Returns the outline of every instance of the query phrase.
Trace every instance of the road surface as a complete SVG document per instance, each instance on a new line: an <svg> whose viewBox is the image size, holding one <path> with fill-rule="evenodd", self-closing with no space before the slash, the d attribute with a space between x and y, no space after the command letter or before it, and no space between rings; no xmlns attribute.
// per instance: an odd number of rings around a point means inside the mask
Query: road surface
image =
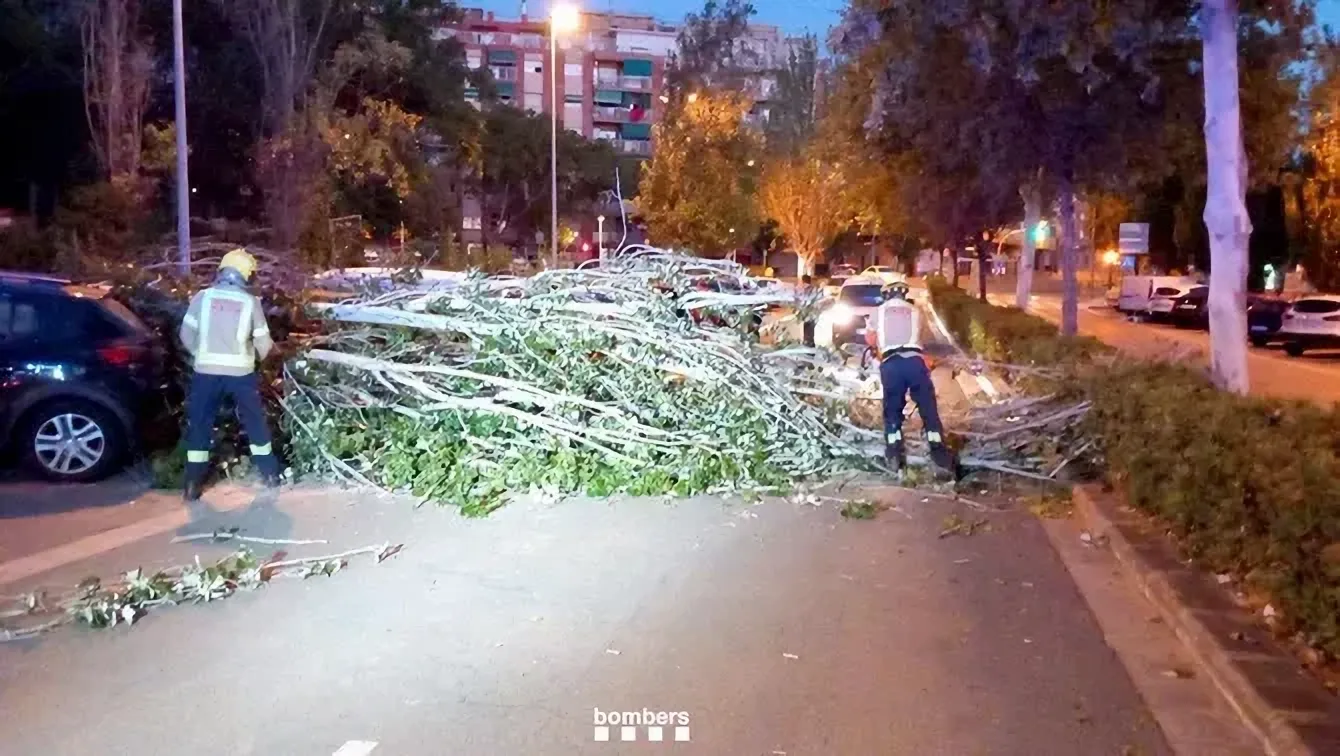
<svg viewBox="0 0 1340 756"><path fill-rule="evenodd" d="M356 743L377 743L372 755L649 753L653 747L703 754L1166 754L1169 748L1112 652L1035 519L1023 512L990 513L991 530L964 537L938 538L945 515L984 516L943 501L890 491L882 500L899 508L868 521L844 521L830 501L816 507L777 499L753 506L707 498L670 504L655 500L517 504L484 521L470 521L397 499L358 499L334 492L287 492L280 508L230 518L252 535L329 539L330 546L292 547L294 555L403 541L405 552L381 566L357 561L333 578L281 583L213 605L161 610L131 628L103 631L64 630L32 642L0 646L0 726L6 733L5 753L71 756L93 753L294 756L364 753ZM164 534L48 576L68 584L83 574L223 553L218 547L169 546ZM685 712L689 741L650 744L644 727L596 743L597 712Z"/></svg>
<svg viewBox="0 0 1340 756"><path fill-rule="evenodd" d="M1288 357L1279 346L1261 349L1249 347L1248 364L1252 393L1264 397L1310 401L1326 407L1340 401L1340 351L1310 351L1298 358ZM1082 299L1079 311L1079 331L1133 355L1158 357L1179 353L1191 358L1207 359L1209 344L1208 332L1180 329L1167 324L1130 322L1100 301ZM1033 295L1029 309L1035 314L1059 325L1061 317L1061 298L1054 294ZM989 294L994 304L1014 305L1013 295Z"/></svg>

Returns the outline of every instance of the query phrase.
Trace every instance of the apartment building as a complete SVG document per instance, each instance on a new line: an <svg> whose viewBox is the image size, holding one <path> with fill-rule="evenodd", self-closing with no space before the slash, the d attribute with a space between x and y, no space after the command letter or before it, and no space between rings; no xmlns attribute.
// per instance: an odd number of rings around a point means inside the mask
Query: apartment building
<svg viewBox="0 0 1340 756"><path fill-rule="evenodd" d="M502 100L537 114L549 114L552 108L551 65L561 67L557 82L560 126L589 138L609 141L616 151L629 156L648 157L652 152L651 127L660 119L666 64L677 49L679 26L659 22L651 15L582 11L580 29L557 39L557 59L551 62L547 18L522 15L509 20L482 9L463 9L461 20L438 30L439 38L453 38L462 43L470 69L489 68ZM746 84L755 103L747 121L758 127L765 125L777 82L771 72L785 65L791 42L774 26L751 24L746 46L759 73ZM478 242L481 236L478 203L464 199L462 240L467 243ZM479 92L467 89L466 96L478 104Z"/></svg>
<svg viewBox="0 0 1340 756"><path fill-rule="evenodd" d="M559 122L563 127L590 138L609 140L618 152L644 157L651 154L651 126L657 120L666 59L675 49L677 30L646 15L584 12L580 30L558 40L556 65L562 66L558 80ZM542 18L499 19L491 12L468 8L460 22L441 30L441 35L455 38L464 44L468 64L473 70L487 66L498 84L499 97L535 113L549 113L552 107L550 56L547 22ZM479 98L477 92L467 91L467 97Z"/></svg>

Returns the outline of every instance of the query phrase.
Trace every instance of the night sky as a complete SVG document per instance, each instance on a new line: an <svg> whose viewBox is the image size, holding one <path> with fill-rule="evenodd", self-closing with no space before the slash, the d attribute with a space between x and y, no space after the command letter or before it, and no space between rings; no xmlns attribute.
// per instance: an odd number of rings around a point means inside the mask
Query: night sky
<svg viewBox="0 0 1340 756"><path fill-rule="evenodd" d="M753 0L758 12L754 20L759 23L780 25L787 34L799 34L809 31L824 39L828 28L835 23L845 3L841 0ZM642 0L588 0L574 3L590 10L610 10L651 14L666 22L679 23L687 13L700 10L703 5L702 0L659 0L653 3ZM505 17L514 17L520 14L521 0L458 0L463 7L481 7ZM1340 0L1318 0L1318 10L1322 22L1340 30ZM532 0L529 4L529 15L540 16L546 12L546 0Z"/></svg>

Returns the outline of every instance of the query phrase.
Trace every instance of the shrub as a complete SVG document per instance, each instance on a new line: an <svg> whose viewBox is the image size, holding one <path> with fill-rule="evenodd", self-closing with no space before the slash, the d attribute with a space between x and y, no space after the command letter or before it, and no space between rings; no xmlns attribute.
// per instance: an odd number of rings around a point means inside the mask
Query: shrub
<svg viewBox="0 0 1340 756"><path fill-rule="evenodd" d="M1034 365L1050 365L1083 359L1107 351L1107 347L1097 340L1087 337L1061 337L1055 325L1012 307L999 307L977 299L939 277L929 279L931 298L945 325L964 349L990 361Z"/></svg>
<svg viewBox="0 0 1340 756"><path fill-rule="evenodd" d="M1340 413L1308 405L1237 396L1216 389L1201 372L1184 366L1142 361L1092 363L1091 359L1106 350L1087 339L1061 339L1049 323L1011 308L990 307L941 282L932 285L932 297L946 324L967 344L993 359L1043 364L1072 363L1098 368L1076 371L1076 387L1094 403L1086 424L1103 449L1107 478L1122 489L1129 503L1157 517L1170 528L1187 554L1209 569L1243 575L1253 587L1265 591L1282 614L1284 630L1302 632L1309 643L1338 658L1340 652Z"/></svg>

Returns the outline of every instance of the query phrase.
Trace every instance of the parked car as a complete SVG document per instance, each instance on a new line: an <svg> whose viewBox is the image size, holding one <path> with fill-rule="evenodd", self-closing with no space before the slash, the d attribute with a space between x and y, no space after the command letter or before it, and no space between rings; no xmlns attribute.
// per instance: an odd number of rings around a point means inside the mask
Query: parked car
<svg viewBox="0 0 1340 756"><path fill-rule="evenodd" d="M872 265L864 270L860 275L864 278L868 278L877 279L887 284L905 280L905 276L890 266L878 265Z"/></svg>
<svg viewBox="0 0 1340 756"><path fill-rule="evenodd" d="M815 345L838 348L851 343L860 343L864 341L867 318L874 313L883 302L883 284L880 280L867 278L862 276L846 280L830 307L821 312L816 321L815 330Z"/></svg>
<svg viewBox="0 0 1340 756"><path fill-rule="evenodd" d="M1283 321L1278 336L1285 344L1285 351L1292 356L1301 356L1308 348L1325 347L1340 347L1340 295L1311 295L1295 301L1283 315Z"/></svg>
<svg viewBox="0 0 1340 756"><path fill-rule="evenodd" d="M1169 314L1170 321L1177 327L1203 329L1208 328L1208 286L1198 286L1190 289L1187 293L1173 301L1172 309Z"/></svg>
<svg viewBox="0 0 1340 756"><path fill-rule="evenodd" d="M35 473L54 481L85 482L100 479L116 471L128 458L138 436L137 420L149 400L157 394L161 380L162 355L151 330L125 306L108 296L103 289L75 286L63 280L18 274L0 274L0 428L8 451Z"/></svg>
<svg viewBox="0 0 1340 756"><path fill-rule="evenodd" d="M836 297L845 283L857 275L855 267L850 265L842 264L834 266L830 271L826 283L824 287L824 291L827 296Z"/></svg>
<svg viewBox="0 0 1340 756"><path fill-rule="evenodd" d="M1120 312L1137 315L1166 315L1171 313L1174 301L1189 292L1193 288L1203 284L1194 278L1175 276L1128 276L1122 279L1116 307Z"/></svg>
<svg viewBox="0 0 1340 756"><path fill-rule="evenodd" d="M1290 305L1286 300L1270 297L1249 297L1247 306L1248 338L1252 345L1263 348L1279 338L1279 332L1283 323L1283 317Z"/></svg>

